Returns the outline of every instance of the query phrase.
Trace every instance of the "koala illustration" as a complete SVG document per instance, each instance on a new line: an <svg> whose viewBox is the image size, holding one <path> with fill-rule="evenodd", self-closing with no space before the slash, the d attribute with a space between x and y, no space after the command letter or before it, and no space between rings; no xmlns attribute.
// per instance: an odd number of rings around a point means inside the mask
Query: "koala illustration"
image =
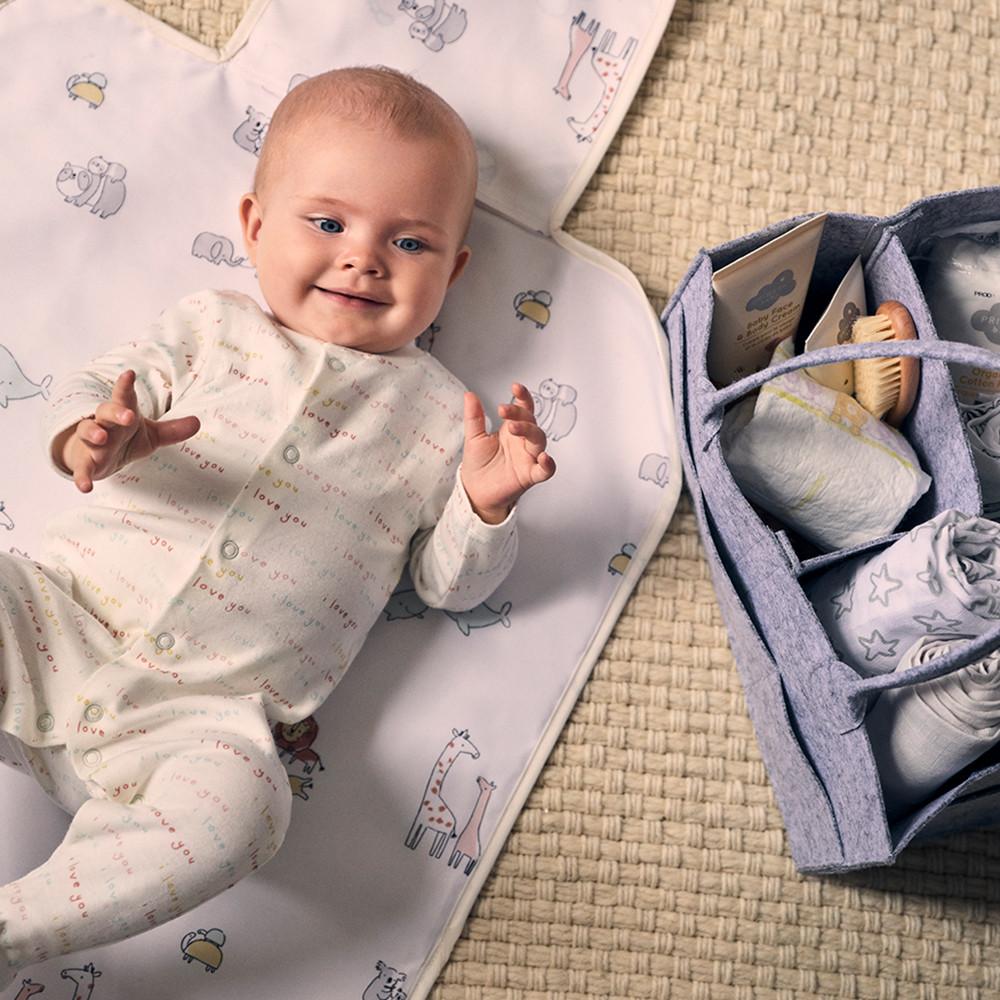
<svg viewBox="0 0 1000 1000"><path fill-rule="evenodd" d="M247 116L234 131L233 138L237 145L255 155L259 155L267 128L270 123L270 118L262 114L249 105L246 112Z"/></svg>
<svg viewBox="0 0 1000 1000"><path fill-rule="evenodd" d="M65 201L78 207L89 204L91 213L105 219L118 212L125 200L126 188L123 182L127 169L121 164L96 156L90 159L85 167L72 164L68 160L57 176L57 188L64 197Z"/></svg>
<svg viewBox="0 0 1000 1000"><path fill-rule="evenodd" d="M407 978L405 973L401 973L380 960L376 964L377 973L363 993L362 1000L406 1000L406 993L402 990L401 985Z"/></svg>
<svg viewBox="0 0 1000 1000"><path fill-rule="evenodd" d="M577 418L577 410L575 404L577 390L571 386L558 383L551 379L546 379L539 386L538 392L531 393L535 408L536 421L545 433L550 441L556 441L567 436L574 428Z"/></svg>

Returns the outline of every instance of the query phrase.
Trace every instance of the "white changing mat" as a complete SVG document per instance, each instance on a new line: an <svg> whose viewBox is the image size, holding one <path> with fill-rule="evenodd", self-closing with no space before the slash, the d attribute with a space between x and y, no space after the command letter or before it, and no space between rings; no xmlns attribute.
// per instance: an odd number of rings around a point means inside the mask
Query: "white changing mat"
<svg viewBox="0 0 1000 1000"><path fill-rule="evenodd" d="M124 943L36 966L24 975L58 998L93 984L93 1000L283 997L293 1000L425 997L625 601L665 529L680 492L680 477L662 331L637 282L625 269L557 229L618 128L668 19L672 0L587 0L585 10L559 0L519 4L399 0L260 0L220 56L116 0L11 0L0 8L0 42L8 99L0 108L6 154L0 160L3 326L0 342L0 423L5 427L6 473L0 485L0 522L7 547L35 555L45 519L79 498L44 464L37 427L51 380L121 340L138 337L164 306L203 286L258 292L239 245L236 205L250 181L266 120L295 78L339 65L383 63L408 71L441 92L466 117L481 150L480 202L470 239L474 260L421 343L475 390L492 413L516 378L533 390L559 475L522 502L520 561L492 599L462 615L427 610L403 581L360 655L312 725L282 736L295 805L292 827L279 857L258 874L178 920ZM67 822L33 783L3 768L0 783L7 821L0 858L0 880L9 881L49 855ZM451 812L461 836L446 841L421 830L422 805L433 774L440 777L435 803Z"/></svg>

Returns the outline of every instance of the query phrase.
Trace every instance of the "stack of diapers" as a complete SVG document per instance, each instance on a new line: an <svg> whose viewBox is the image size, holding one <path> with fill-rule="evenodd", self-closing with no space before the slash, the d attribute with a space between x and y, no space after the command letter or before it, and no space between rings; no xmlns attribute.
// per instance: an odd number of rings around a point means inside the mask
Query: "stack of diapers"
<svg viewBox="0 0 1000 1000"><path fill-rule="evenodd" d="M479 146L479 194L469 239L472 262L417 345L442 362L495 412L516 379L530 389L559 474L519 507L519 558L496 594L468 612L433 611L402 578L343 680L312 716L272 730L292 794L291 829L273 862L218 897L133 939L31 966L29 991L64 996L71 977L92 1000L243 1000L247 997L414 1000L428 995L625 602L664 533L679 496L681 478L663 333L636 279L620 265L567 236L560 228L626 114L671 13L670 0L595 0L584 8L547 0L521 6L364 0L256 0L223 53L206 49L119 0L10 0L0 4L0 40L10 101L3 102L0 224L5 320L0 346L0 410L7 474L0 484L0 533L9 549L37 558L44 523L81 497L49 469L37 435L52 383L119 343L143 339L161 311L201 289L231 289L257 298L257 281L241 246L237 213L275 106L301 79L338 66L384 64L410 73L442 94L465 118ZM9 883L51 855L68 820L11 761L0 773L5 817L0 884ZM230 566L206 566L197 586L226 596L228 573L267 573L267 586L293 609L302 582L288 566L251 566L243 548ZM292 529L298 477L338 475L287 457L254 518L279 501ZM234 376L247 371L252 344L227 343ZM164 488L163 504L184 504L183 491ZM165 869L160 886L170 907L171 874ZM303 564L323 574L322 551ZM151 652L163 668L170 652Z"/></svg>
<svg viewBox="0 0 1000 1000"><path fill-rule="evenodd" d="M722 432L722 447L732 474L747 497L823 550L851 547L890 532L930 485L930 479L921 469L917 455L901 432L868 413L855 399L814 379L807 371L801 370L778 376L766 383L755 397L742 400L727 412ZM776 346L769 368L791 358L795 350L792 336Z"/></svg>

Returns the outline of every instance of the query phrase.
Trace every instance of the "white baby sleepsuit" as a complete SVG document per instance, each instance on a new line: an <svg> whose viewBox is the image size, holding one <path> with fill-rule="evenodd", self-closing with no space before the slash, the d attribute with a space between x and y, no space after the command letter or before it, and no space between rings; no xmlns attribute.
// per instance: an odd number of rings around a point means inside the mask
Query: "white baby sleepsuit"
<svg viewBox="0 0 1000 1000"><path fill-rule="evenodd" d="M382 610L408 560L416 591L430 605L461 611L484 601L508 573L517 549L513 514L500 526L485 525L473 512L457 475L463 438L462 385L434 359L413 345L379 356L324 343L282 328L247 296L204 291L165 311L149 339L106 355L56 389L48 438L93 412L123 370L134 368L140 409L148 417L196 415L202 422L197 436L136 462L97 486L93 503L65 512L48 526L45 565L14 557L0 558L0 638L2 658L0 729L14 737L42 785L75 814L65 839L45 865L0 889L0 939L10 976L25 964L137 933L190 909L264 863L279 847L289 821L290 789L269 729L275 721L294 722L311 715L338 682Z"/></svg>

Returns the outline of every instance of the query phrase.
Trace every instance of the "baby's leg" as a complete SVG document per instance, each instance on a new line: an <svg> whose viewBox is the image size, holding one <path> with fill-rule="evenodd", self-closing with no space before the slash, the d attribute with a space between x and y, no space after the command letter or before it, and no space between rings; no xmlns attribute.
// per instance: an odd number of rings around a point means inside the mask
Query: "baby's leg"
<svg viewBox="0 0 1000 1000"><path fill-rule="evenodd" d="M280 762L259 699L188 696L159 704L142 719L140 732L130 732L102 745L98 759L92 749L87 752L88 784L95 795L78 809L63 841L46 863L0 890L0 987L13 979L19 968L52 957L128 937L180 915L234 884L273 856L282 842L290 817L291 794L287 776Z"/></svg>

